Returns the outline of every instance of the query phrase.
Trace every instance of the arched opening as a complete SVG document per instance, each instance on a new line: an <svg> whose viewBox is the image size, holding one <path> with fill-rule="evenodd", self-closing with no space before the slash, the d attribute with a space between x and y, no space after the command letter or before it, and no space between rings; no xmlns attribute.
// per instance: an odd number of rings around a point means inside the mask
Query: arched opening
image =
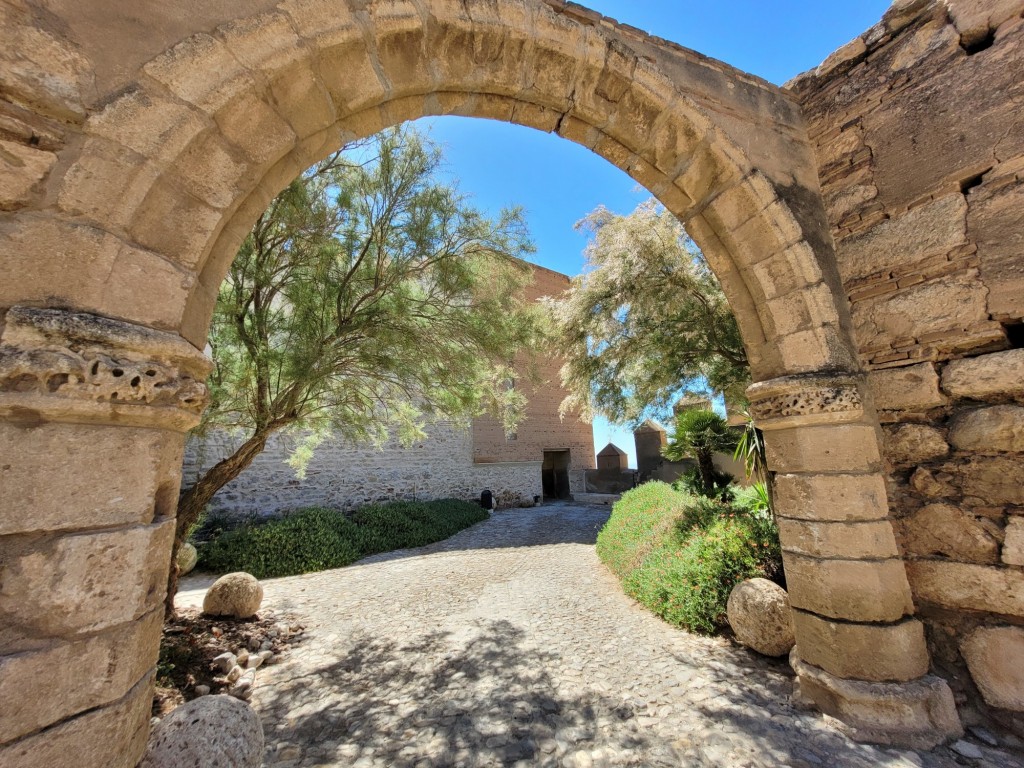
<svg viewBox="0 0 1024 768"><path fill-rule="evenodd" d="M553 0L438 0L337 3L328 0L289 0L266 12L180 21L109 98L77 127L54 173L53 192L16 217L10 238L25 269L4 319L3 427L22 449L14 460L14 498L32 498L41 512L3 517L7 567L0 607L10 619L0 638L4 652L33 659L22 674L82 642L94 650L75 695L27 708L2 737L6 753L23 755L42 744L89 744L106 755L122 733L118 754L138 754L139 736L114 723L142 723L155 646L154 616L167 563L183 436L202 408L206 362L200 353L218 287L251 224L285 183L350 138L365 137L408 119L431 115L460 115L501 120L555 133L588 148L626 172L683 221L719 277L739 321L756 383L749 391L756 417L768 433L769 460L779 475L778 504L800 658L794 661L805 696L870 739L918 745L934 745L960 728L947 686L928 674L928 657L888 515L873 407L865 391L799 108L784 92L717 62ZM86 490L77 513L37 490L40 476L61 472ZM116 553L117 575L87 576L93 552ZM80 445L79 469L58 468L51 447ZM129 363L160 386L122 385ZM88 740L76 731L85 711L98 725ZM109 664L115 645L123 663Z"/></svg>

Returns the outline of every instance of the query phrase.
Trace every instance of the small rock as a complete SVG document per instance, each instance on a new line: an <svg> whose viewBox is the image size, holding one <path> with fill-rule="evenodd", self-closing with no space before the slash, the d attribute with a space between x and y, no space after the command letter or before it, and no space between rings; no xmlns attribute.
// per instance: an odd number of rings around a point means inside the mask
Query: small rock
<svg viewBox="0 0 1024 768"><path fill-rule="evenodd" d="M211 690L210 686L204 685L195 685L194 690L197 696L204 696L209 695Z"/></svg>
<svg viewBox="0 0 1024 768"><path fill-rule="evenodd" d="M247 704L227 696L205 696L186 703L173 711L153 730L145 756L140 764L140 768L181 768L185 766L206 766L219 765L234 768L257 768L262 764L264 741L262 726L258 716Z"/></svg>
<svg viewBox="0 0 1024 768"><path fill-rule="evenodd" d="M219 627L211 627L211 634L216 638L220 638L223 634L223 630Z"/></svg>
<svg viewBox="0 0 1024 768"><path fill-rule="evenodd" d="M274 645L268 640L264 640L259 647L259 651L262 652L267 651L271 651Z"/></svg>
<svg viewBox="0 0 1024 768"><path fill-rule="evenodd" d="M161 722L161 719L157 717L152 717L151 720L151 728L155 727L157 725Z"/></svg>
<svg viewBox="0 0 1024 768"><path fill-rule="evenodd" d="M254 652L260 649L262 644L260 636L254 636L249 638L248 645L249 650Z"/></svg>
<svg viewBox="0 0 1024 768"><path fill-rule="evenodd" d="M240 677L228 690L229 695L240 699L247 700L251 697L253 688L255 684L255 670L249 670Z"/></svg>
<svg viewBox="0 0 1024 768"><path fill-rule="evenodd" d="M250 655L249 651L244 648L237 653L236 658L236 662L240 667L245 667Z"/></svg>
<svg viewBox="0 0 1024 768"><path fill-rule="evenodd" d="M236 664L227 674L226 676L229 683L234 683L242 676L243 672L242 668Z"/></svg>
<svg viewBox="0 0 1024 768"><path fill-rule="evenodd" d="M991 747L997 747L999 743L997 738L988 730L981 726L971 726L969 729L972 735Z"/></svg>
<svg viewBox="0 0 1024 768"><path fill-rule="evenodd" d="M198 558L198 554L195 546L186 541L178 550L175 561L178 569L179 576L183 576L189 573L195 568Z"/></svg>
<svg viewBox="0 0 1024 768"><path fill-rule="evenodd" d="M743 580L732 589L727 602L727 618L739 642L759 653L769 656L780 656L789 652L795 643L789 599L786 591L778 585L763 578Z"/></svg>
<svg viewBox="0 0 1024 768"><path fill-rule="evenodd" d="M211 663L211 667L222 674L228 673L232 668L236 666L237 661L235 655L229 652L225 652L214 658Z"/></svg>
<svg viewBox="0 0 1024 768"><path fill-rule="evenodd" d="M241 619L250 618L257 613L263 598L263 587L255 577L245 572L234 572L220 577L208 590L203 600L203 612L210 615L221 616L229 616Z"/></svg>
<svg viewBox="0 0 1024 768"><path fill-rule="evenodd" d="M247 669L257 669L263 664L265 660L262 656L257 654L249 657L247 661Z"/></svg>
<svg viewBox="0 0 1024 768"><path fill-rule="evenodd" d="M262 659L264 664L271 664L275 663L276 659L275 655L272 651L267 650L259 652L258 657Z"/></svg>
<svg viewBox="0 0 1024 768"><path fill-rule="evenodd" d="M964 757L978 760L983 759L983 754L978 747L968 742L961 740L959 740L951 746L952 750Z"/></svg>

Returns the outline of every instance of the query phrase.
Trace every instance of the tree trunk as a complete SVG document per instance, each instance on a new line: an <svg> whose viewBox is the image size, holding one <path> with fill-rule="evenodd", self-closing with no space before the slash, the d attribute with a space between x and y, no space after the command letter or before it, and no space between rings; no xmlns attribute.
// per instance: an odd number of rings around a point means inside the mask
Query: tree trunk
<svg viewBox="0 0 1024 768"><path fill-rule="evenodd" d="M705 495L712 496L714 493L714 485L715 471L712 453L708 451L698 450L696 454L698 465L698 469L704 488Z"/></svg>
<svg viewBox="0 0 1024 768"><path fill-rule="evenodd" d="M165 603L165 618L171 618L174 614L174 600L178 585L178 571L176 560L179 549L186 540L189 530L199 518L206 506L221 488L240 474L264 449L268 439L275 429L264 429L255 433L232 454L212 467L190 488L181 495L177 510L177 519Z"/></svg>

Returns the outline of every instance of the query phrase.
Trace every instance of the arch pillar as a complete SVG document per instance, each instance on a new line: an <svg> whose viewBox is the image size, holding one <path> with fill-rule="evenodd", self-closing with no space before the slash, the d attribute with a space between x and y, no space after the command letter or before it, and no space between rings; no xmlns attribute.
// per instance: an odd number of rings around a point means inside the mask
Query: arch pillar
<svg viewBox="0 0 1024 768"><path fill-rule="evenodd" d="M911 590L889 517L877 420L863 374L818 374L781 377L756 383L747 390L751 414L764 433L768 465L775 474L776 511L796 640L790 661L797 675L797 698L838 719L842 728L859 740L929 749L963 732L947 682L930 674L923 624L915 618Z"/></svg>
<svg viewBox="0 0 1024 768"><path fill-rule="evenodd" d="M8 768L64 764L73 753L76 766L135 767L146 745L185 433L198 422L205 403L209 359L177 335L86 313L14 306L0 324L0 583L0 696L5 714L0 720L0 763Z"/></svg>

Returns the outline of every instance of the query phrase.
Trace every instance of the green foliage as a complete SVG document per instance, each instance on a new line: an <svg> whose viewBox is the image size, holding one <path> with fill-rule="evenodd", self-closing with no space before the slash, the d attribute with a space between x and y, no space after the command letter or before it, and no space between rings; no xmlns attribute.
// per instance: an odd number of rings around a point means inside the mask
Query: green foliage
<svg viewBox="0 0 1024 768"><path fill-rule="evenodd" d="M625 217L601 207L576 225L592 236L586 250L588 264L583 275L574 279L569 291L551 304L566 361L561 374L569 395L563 405L564 412L578 409L585 415L602 414L614 422L637 422L666 413L679 391L705 391L708 386L738 403L749 380L749 369L738 327L719 284L700 251L672 214L650 200Z"/></svg>
<svg viewBox="0 0 1024 768"><path fill-rule="evenodd" d="M729 592L738 582L751 577L781 578L781 555L777 529L769 514L758 510L751 493L742 493L731 503L685 494L663 483L649 482L626 493L614 507L611 517L597 538L598 557L622 580L625 592L668 622L701 633L713 633L725 624L725 610Z"/></svg>
<svg viewBox="0 0 1024 768"><path fill-rule="evenodd" d="M716 452L732 452L736 445L737 436L724 419L712 411L701 409L684 410L677 415L672 439L662 452L665 457L676 462L691 456L697 459L697 469L683 478L683 487L688 491L702 495L727 500L731 495L729 488L732 478L727 474L718 471L714 466L713 457Z"/></svg>
<svg viewBox="0 0 1024 768"><path fill-rule="evenodd" d="M695 466L684 474L672 484L673 488L687 494L697 496L726 501L732 500L735 490L733 483L735 479L730 474L718 471L717 468L712 467L710 484L706 483L701 473L700 468Z"/></svg>
<svg viewBox="0 0 1024 768"><path fill-rule="evenodd" d="M380 552L421 546L447 538L460 530L488 518L488 513L475 504L448 499L428 502L400 502L364 506L350 515L324 508L310 508L273 520L247 523L221 534L199 548L199 564L202 569L218 573L245 571L259 578L286 576L345 566L365 556Z"/></svg>

